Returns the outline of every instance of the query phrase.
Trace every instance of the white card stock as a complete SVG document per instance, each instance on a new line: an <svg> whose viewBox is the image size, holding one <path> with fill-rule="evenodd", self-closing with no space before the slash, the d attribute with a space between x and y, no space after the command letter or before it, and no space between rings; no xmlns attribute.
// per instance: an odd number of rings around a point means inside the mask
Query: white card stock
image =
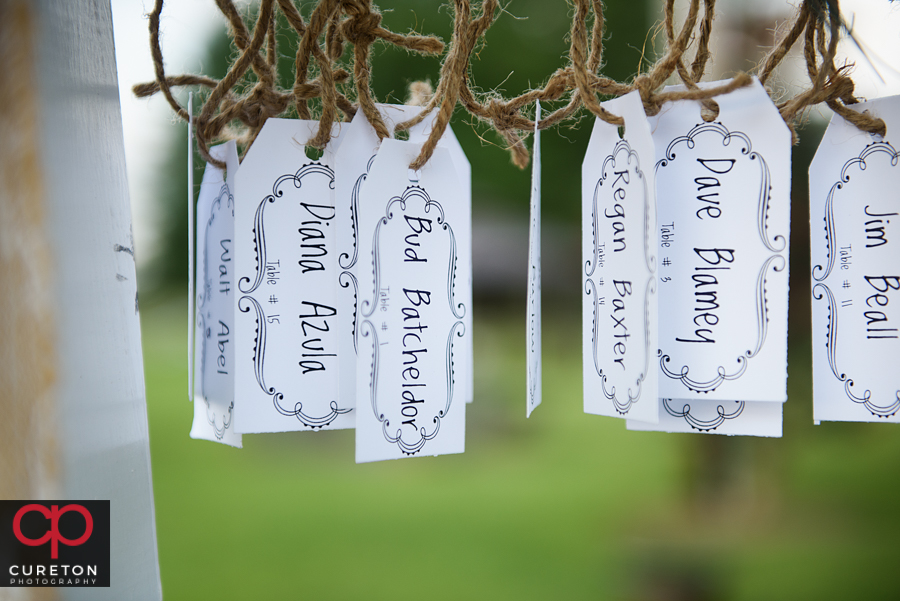
<svg viewBox="0 0 900 601"><path fill-rule="evenodd" d="M899 421L900 397L900 285L900 147L896 143L900 129L900 97L890 97L853 105L853 110L867 111L887 122L886 138L861 131L838 115L834 115L810 168L810 204L812 284L814 413L815 421Z"/></svg>
<svg viewBox="0 0 900 601"><path fill-rule="evenodd" d="M471 165L449 124L437 144L449 150L457 177L460 182L462 213L457 225L457 230L465 239L471 239L472 223L472 184ZM470 334L463 342L459 359L459 380L464 391L467 404L472 402L474 397L474 361L473 338ZM463 300L469 309L463 319L467 332L472 332L473 319L472 302L472 257L470 252L467 262L458 264L458 279L469 283L465 288ZM378 105L388 125L392 130L397 123L418 115L422 108L405 105ZM433 123L437 116L435 112L424 118L422 122L409 129L409 142L424 143L432 130Z"/></svg>
<svg viewBox="0 0 900 601"><path fill-rule="evenodd" d="M210 149L211 156L226 163L226 173L213 165L207 164L201 185L197 205L197 224L196 301L194 363L194 416L190 437L197 439L212 440L241 448L241 435L234 432L234 416L235 340L234 334L235 272L234 247L234 179L239 166L236 144L232 141Z"/></svg>
<svg viewBox="0 0 900 601"><path fill-rule="evenodd" d="M720 111L716 122L703 122L698 101L671 102L651 123L658 156L656 168L660 238L665 228L668 239L659 249L660 307L665 307L665 318L660 320L660 397L727 400L786 401L786 347L790 194L790 134L773 103L758 81L749 86L716 98Z"/></svg>
<svg viewBox="0 0 900 601"><path fill-rule="evenodd" d="M586 413L635 419L654 423L658 422L657 313L657 263L655 163L654 145L639 93L634 92L603 104L605 108L625 121L624 134L620 137L618 127L596 119L582 168L582 240L584 409Z"/></svg>
<svg viewBox="0 0 900 601"><path fill-rule="evenodd" d="M375 131L366 119L362 111L358 111L349 125L345 124L341 144L336 154L335 188L336 208L335 226L339 273L338 306L339 321L337 327L340 369L339 397L341 406L352 407L356 406L356 369L358 337L358 316L359 290L357 268L361 253L366 249L360 249L359 216L360 196L374 161L380 142Z"/></svg>
<svg viewBox="0 0 900 601"><path fill-rule="evenodd" d="M471 239L463 236L459 221L465 219L464 196L449 149L438 146L429 162L418 172L407 167L421 151L421 143L387 139L383 141L361 193L359 208L360 255L358 269L360 295L357 376L356 462L392 459L414 454L433 455L463 452L465 439L465 395L458 382L456 356L470 334L463 319L470 308L465 304L468 282L459 277L459 265L470 262Z"/></svg>
<svg viewBox="0 0 900 601"><path fill-rule="evenodd" d="M700 420L717 422L720 403L726 416L735 414L725 402L782 402L786 401L788 257L790 206L790 133L764 88L755 79L751 85L715 98L720 110L714 122L703 121L700 102L687 100L668 103L650 122L657 155L656 172L659 246L658 263L659 293L659 397L672 400L670 406L699 408L698 400L709 409ZM780 409L762 413L748 410L704 431L775 435L775 423L750 423L760 419L780 421ZM684 421L684 431L694 431L689 415L682 409L667 412L661 404L659 429L666 429L669 416ZM700 85L715 86L719 81Z"/></svg>
<svg viewBox="0 0 900 601"><path fill-rule="evenodd" d="M195 264L196 242L194 185L193 122L193 93L189 91L188 100L188 128L187 132L188 152L187 170L188 190L188 305L188 397L191 402L194 398L194 373L195 353L194 349L195 339L195 316L194 279L196 275Z"/></svg>
<svg viewBox="0 0 900 601"><path fill-rule="evenodd" d="M356 366L359 338L358 326L360 295L357 269L360 258L366 251L360 247L359 216L361 194L372 168L380 143L375 132L362 112L358 112L349 126L345 125L341 145L336 154L336 180L335 184L338 258L340 273L339 280L338 309L341 314L339 356L341 362L340 395L342 399L351 399L343 404L355 404L356 386ZM459 236L465 239L471 238L471 167L449 126L438 144L450 151L455 169L461 182L463 218L458 223ZM465 392L467 403L472 399L472 337L466 336L456 353L457 377L458 387ZM421 107L378 104L378 108L388 128L393 131L397 123L414 117L421 111ZM471 307L471 254L468 263L458 263L457 278L468 283L463 291L467 296L463 299L467 307ZM430 132L431 120L427 118L409 131L409 141L423 143ZM471 310L463 318L466 332L471 332Z"/></svg>
<svg viewBox="0 0 900 601"><path fill-rule="evenodd" d="M659 399L659 424L652 424L635 420L627 420L627 429L641 431L654 431L771 437L782 437L782 403L766 402L731 401Z"/></svg>
<svg viewBox="0 0 900 601"><path fill-rule="evenodd" d="M540 102L537 100L535 111L535 127L533 145L532 170L530 205L530 216L527 301L527 362L526 389L527 393L526 416L530 417L531 413L542 402L542 377L541 310L541 175L540 130L537 126L540 120Z"/></svg>
<svg viewBox="0 0 900 601"><path fill-rule="evenodd" d="M236 385L235 430L245 433L345 428L353 426L352 406L339 396L339 366L338 353L341 316L338 311L338 253L335 242L334 152L340 141L341 125L335 123L331 141L318 161L307 157L304 145L319 129L316 121L269 119L241 164L236 180L235 241L237 267L236 356Z"/></svg>

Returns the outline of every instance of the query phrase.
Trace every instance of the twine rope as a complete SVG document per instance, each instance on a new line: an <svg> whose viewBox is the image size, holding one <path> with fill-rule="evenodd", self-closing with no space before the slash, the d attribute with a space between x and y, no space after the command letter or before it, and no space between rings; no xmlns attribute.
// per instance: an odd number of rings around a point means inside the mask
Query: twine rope
<svg viewBox="0 0 900 601"><path fill-rule="evenodd" d="M205 161L225 167L209 155L209 145L217 140L235 138L248 149L268 118L281 116L293 108L301 119L319 118L319 129L307 145L322 149L329 142L334 121L348 120L361 109L381 140L391 135L378 110L371 89L370 49L378 40L414 52L438 56L446 49L436 36L394 33L381 26L382 16L371 0L318 0L306 23L293 0L261 0L252 31L231 0L214 0L228 22L230 34L239 53L221 81L199 75L166 76L160 41L160 17L165 0L157 0L148 18L155 81L134 86L133 91L140 98L161 92L178 117L188 122L189 115L172 94L173 87L196 86L209 90L199 114L194 119L199 150ZM524 169L530 158L524 141L536 126L528 117L530 105L567 100L537 123L539 130L558 125L577 114L582 107L606 122L622 126L623 120L602 107L600 97L616 97L638 90L647 115L656 115L665 102L688 99L701 101L703 118L711 122L719 112L714 98L751 84L751 75L741 72L720 86L699 88L709 60L716 0L690 0L685 20L676 34L674 0L664 0L665 52L651 67L628 82L619 82L599 74L603 56L603 37L606 24L601 0L570 0L574 6L570 35L569 63L552 74L543 86L507 100L495 92L478 94L471 88L470 61L500 9L499 0L482 0L474 12L471 0L453 0L454 26L435 89L416 118L397 125L397 132L410 128L435 112L431 132L410 168L421 169L431 156L459 104L476 118L490 124L509 147L513 163ZM756 70L763 85L801 38L810 88L776 105L797 142L794 124L808 108L823 103L864 132L886 135L884 120L848 108L857 102L849 65L835 66L835 52L844 27L837 0L803 0L790 25ZM287 91L277 83L277 19L279 12L298 37L293 86ZM682 89L663 91L663 86L675 74L683 83ZM352 72L341 65L347 43L352 46ZM686 62L690 47L696 46L693 61ZM353 102L346 93L352 79ZM318 112L309 104L317 98Z"/></svg>

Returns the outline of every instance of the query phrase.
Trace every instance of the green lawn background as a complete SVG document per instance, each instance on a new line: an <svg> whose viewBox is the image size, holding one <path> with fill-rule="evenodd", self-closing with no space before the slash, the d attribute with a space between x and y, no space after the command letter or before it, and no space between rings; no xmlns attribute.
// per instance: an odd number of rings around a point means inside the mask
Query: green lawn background
<svg viewBox="0 0 900 601"><path fill-rule="evenodd" d="M475 306L475 401L468 409L465 454L355 465L353 431L246 435L243 450L188 438L193 410L186 396L185 299L177 298L143 309L142 320L159 550L164 596L166 600L227 599L737 599L900 599L898 568L900 432L896 426L867 424L812 425L809 343L792 340L783 440L627 432L622 421L582 413L580 314L569 307L544 308L544 404L525 420L525 311Z"/></svg>

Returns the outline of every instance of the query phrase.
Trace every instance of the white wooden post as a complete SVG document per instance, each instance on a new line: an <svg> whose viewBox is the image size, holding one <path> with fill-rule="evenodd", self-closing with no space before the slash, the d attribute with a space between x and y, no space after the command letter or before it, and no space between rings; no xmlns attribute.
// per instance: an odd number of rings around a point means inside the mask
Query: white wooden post
<svg viewBox="0 0 900 601"><path fill-rule="evenodd" d="M147 417L131 221L109 0L39 0L35 51L39 93L46 221L52 249L56 305L57 402L62 498L111 500L111 588L60 588L63 599L161 599L151 475Z"/></svg>

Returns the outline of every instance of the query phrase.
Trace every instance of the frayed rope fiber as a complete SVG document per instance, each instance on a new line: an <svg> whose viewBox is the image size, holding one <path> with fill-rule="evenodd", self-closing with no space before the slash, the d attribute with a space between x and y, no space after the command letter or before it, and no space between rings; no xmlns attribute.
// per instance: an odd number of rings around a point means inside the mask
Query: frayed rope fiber
<svg viewBox="0 0 900 601"><path fill-rule="evenodd" d="M214 0L229 23L230 34L239 53L222 80L196 75L166 76L160 43L160 19L164 0L157 0L149 18L150 42L156 80L134 86L135 96L146 97L161 92L180 118L188 121L188 112L175 98L171 88L196 85L209 90L199 114L194 119L199 152L207 162L225 167L208 153L211 143L233 138L249 149L268 118L281 116L293 108L301 119L317 118L321 125L307 145L322 149L330 138L331 126L337 119L348 120L361 109L381 140L390 135L380 115L371 88L370 48L379 40L414 52L432 55L445 54L434 94L417 94L425 108L415 119L397 125L397 131L408 129L436 111L431 133L410 168L419 169L428 161L458 105L477 118L490 124L509 147L513 163L524 169L530 158L524 141L536 125L526 117L535 102L567 101L538 122L539 129L555 126L574 116L582 107L608 123L622 125L621 118L603 109L598 96L616 97L638 90L648 115L656 115L665 102L686 99L702 101L704 119L713 120L719 111L714 98L750 84L750 74L740 72L724 85L702 89L698 86L710 57L709 45L713 32L715 0L690 0L687 16L676 36L673 0L664 0L666 51L646 72L637 74L630 82L618 82L600 75L605 24L602 0L571 0L574 8L570 34L569 64L555 71L543 86L507 100L495 92L483 96L473 92L469 72L470 60L501 8L497 0L483 0L475 11L470 0L453 0L454 26L449 48L435 36L395 33L381 27L381 14L370 0L318 0L307 21L292 0L261 0L251 32L232 0ZM857 102L848 66L835 67L835 51L844 27L837 0L803 0L791 24L756 71L763 85L801 36L810 88L777 105L796 142L795 121L807 108L823 103L862 130L885 136L884 121L848 108ZM293 86L289 90L278 88L275 65L277 59L276 10L298 35ZM662 87L674 73L684 85L682 90L665 92ZM346 44L353 46L352 65L340 65ZM687 66L686 55L695 44L694 60ZM310 106L311 99L319 99L316 116ZM313 62L319 75L309 79Z"/></svg>

